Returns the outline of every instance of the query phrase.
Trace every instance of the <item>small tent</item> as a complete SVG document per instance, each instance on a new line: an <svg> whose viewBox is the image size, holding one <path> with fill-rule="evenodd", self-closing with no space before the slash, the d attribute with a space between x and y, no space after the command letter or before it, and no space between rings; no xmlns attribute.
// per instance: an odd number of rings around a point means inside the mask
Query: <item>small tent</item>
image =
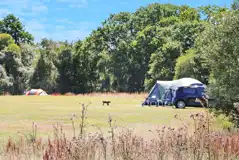
<svg viewBox="0 0 239 160"><path fill-rule="evenodd" d="M190 98L196 99L198 97L202 96L206 87L204 84L197 80L192 78L184 78L180 79L171 81L157 81L150 91L148 96L146 100L144 101L143 105L154 104L158 104L162 105L167 104L175 104L175 101L179 99L180 98L184 100L185 102L185 97L189 99ZM194 90L197 89L196 91Z"/></svg>
<svg viewBox="0 0 239 160"><path fill-rule="evenodd" d="M48 95L44 90L40 89L32 89L28 91L27 90L26 95L30 96L31 95L40 95L41 96Z"/></svg>

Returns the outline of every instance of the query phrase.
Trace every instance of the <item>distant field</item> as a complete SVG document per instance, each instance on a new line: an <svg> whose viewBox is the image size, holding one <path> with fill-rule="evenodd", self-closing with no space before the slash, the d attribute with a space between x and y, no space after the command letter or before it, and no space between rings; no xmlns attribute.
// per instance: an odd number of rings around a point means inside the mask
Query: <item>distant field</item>
<svg viewBox="0 0 239 160"><path fill-rule="evenodd" d="M188 124L192 123L192 121L189 117L191 113L203 112L204 108L196 108L176 109L169 107L141 107L141 103L144 99L144 95L130 95L124 94L108 95L98 94L100 95L76 96L1 96L0 99L1 104L0 107L0 139L5 139L10 136L16 137L17 132L28 133L32 131L32 122L36 123L38 127L38 135L43 136L53 136L53 125L57 123L63 124L63 128L67 135L72 136L72 127L70 118L74 114L80 117L81 111L81 105L78 103L86 103L90 101L92 102L88 109L88 123L87 132L93 132L97 129L91 126L93 125L97 125L103 129L106 133L106 127L108 127L108 114L110 113L115 121L117 126L122 127L135 128L136 131L143 135L147 135L149 129L153 129L156 127L165 125L175 127L182 125L183 124L174 118L175 114L179 115ZM110 106L102 106L102 100L110 100L111 102Z"/></svg>

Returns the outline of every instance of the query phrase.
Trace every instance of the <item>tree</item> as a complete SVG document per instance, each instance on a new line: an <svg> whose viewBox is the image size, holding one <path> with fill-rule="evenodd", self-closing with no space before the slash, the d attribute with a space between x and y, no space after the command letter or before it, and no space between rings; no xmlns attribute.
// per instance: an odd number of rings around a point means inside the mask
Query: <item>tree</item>
<svg viewBox="0 0 239 160"><path fill-rule="evenodd" d="M34 39L32 35L26 31L25 30L23 25L20 21L18 17L17 19L13 14L9 14L1 21L0 22L0 33L6 33L11 35L17 45L20 45L20 43L32 43Z"/></svg>
<svg viewBox="0 0 239 160"><path fill-rule="evenodd" d="M57 66L59 74L59 77L58 82L59 88L58 88L60 93L64 93L68 92L72 90L74 84L73 79L74 81L73 66L73 50L69 45L65 46L63 50L59 52L59 64Z"/></svg>
<svg viewBox="0 0 239 160"><path fill-rule="evenodd" d="M22 44L21 47L21 62L24 66L26 69L26 73L25 82L26 80L25 89L31 88L30 87L30 80L34 72L34 66L36 62L38 54L37 53L36 47L28 44Z"/></svg>
<svg viewBox="0 0 239 160"><path fill-rule="evenodd" d="M234 0L231 6L232 9L235 10L239 10L239 0Z"/></svg>
<svg viewBox="0 0 239 160"><path fill-rule="evenodd" d="M92 39L91 38L87 38L82 45L80 43L82 42L78 42L76 46L76 51L73 56L73 66L72 70L74 74L73 75L73 82L72 90L77 93L84 93L91 92L95 90L95 84L97 77L96 69L97 59L96 61L97 56L96 52L93 48L92 50L92 44L88 42Z"/></svg>
<svg viewBox="0 0 239 160"><path fill-rule="evenodd" d="M211 90L214 96L218 97L221 102L227 102L225 103L221 103L228 107L232 106L232 102L239 102L239 82L238 80L239 76L238 72L239 72L238 62L239 56L239 25L239 11L231 12L227 12L222 19L220 19L219 23L214 25L209 26L207 30L200 36L199 43L199 50L203 55L207 61L210 69L210 82Z"/></svg>
<svg viewBox="0 0 239 160"><path fill-rule="evenodd" d="M189 8L186 9L181 11L180 16L180 20L183 21L199 21L200 17L199 13L196 9L192 8L187 7Z"/></svg>
<svg viewBox="0 0 239 160"><path fill-rule="evenodd" d="M23 64L21 58L21 51L20 47L15 44L11 44L3 51L4 55L4 66L7 74L10 78L13 84L11 88L9 88L9 91L13 94L22 94L25 89L28 82L28 73L27 69Z"/></svg>
<svg viewBox="0 0 239 160"><path fill-rule="evenodd" d="M150 68L149 72L150 78L146 79L146 88L151 88L154 83L158 80L172 80L174 76L174 70L177 58L180 56L181 52L181 47L179 42L170 41L170 42L164 44L162 48L161 48L157 51L151 55L150 65L149 63Z"/></svg>
<svg viewBox="0 0 239 160"><path fill-rule="evenodd" d="M0 52L2 50L9 45L14 43L13 39L12 39L11 35L3 33L0 33Z"/></svg>
<svg viewBox="0 0 239 160"><path fill-rule="evenodd" d="M49 93L51 93L55 91L57 87L58 72L57 68L53 62L50 55L52 53L50 52L45 50L41 50L40 53L40 57L35 68L35 70L32 77L30 81L30 87L33 88L40 88L47 91Z"/></svg>
<svg viewBox="0 0 239 160"><path fill-rule="evenodd" d="M193 61L195 56L197 55L192 51L187 51L187 53L185 54L180 56L177 60L175 67L175 72L174 79L178 79L186 77L197 78L195 77L194 76L194 61Z"/></svg>
<svg viewBox="0 0 239 160"><path fill-rule="evenodd" d="M8 77L4 67L1 65L0 66L0 87L1 91L0 92L3 92L7 90L7 89L13 85L13 83L11 81L10 77Z"/></svg>
<svg viewBox="0 0 239 160"><path fill-rule="evenodd" d="M158 79L167 80L188 76L193 77L207 84L210 72L208 58L204 52L204 47L208 45L206 39L201 35L205 28L216 26L220 26L223 22L224 15L230 12L236 12L236 1L234 5L234 10L230 10L222 7L214 6L203 6L199 8L195 8L185 5L180 6L169 4L164 4L154 3L144 7L140 7L135 13L123 12L111 15L102 24L87 37L74 43L60 42L45 38L38 45L26 44L33 40L28 32L26 32L23 25L18 18L11 14L5 17L0 23L0 64L4 69L1 71L4 78L13 84L8 86L8 90L14 93L20 92L25 88L41 88L51 92L58 91L62 93L68 92L85 93L96 91L140 92L150 88ZM223 39L223 35L219 38Z"/></svg>
<svg viewBox="0 0 239 160"><path fill-rule="evenodd" d="M34 67L34 71L32 76L30 80L30 87L33 88L41 88L49 93L55 92L58 86L56 85L58 84L57 82L59 74L57 67L58 59L59 44L59 43L47 39L43 39L40 43L39 50L39 56Z"/></svg>

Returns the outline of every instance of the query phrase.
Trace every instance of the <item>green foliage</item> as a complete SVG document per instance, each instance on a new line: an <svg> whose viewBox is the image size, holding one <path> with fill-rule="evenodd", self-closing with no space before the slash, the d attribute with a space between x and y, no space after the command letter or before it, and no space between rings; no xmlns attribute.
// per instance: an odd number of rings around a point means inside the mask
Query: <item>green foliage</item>
<svg viewBox="0 0 239 160"><path fill-rule="evenodd" d="M8 77L4 67L1 65L0 66L0 90L1 88L0 92L4 92L7 88L11 87L13 84L10 79L10 77Z"/></svg>
<svg viewBox="0 0 239 160"><path fill-rule="evenodd" d="M7 48L6 49L7 52L10 52L16 54L16 56L20 56L20 52L21 50L19 46L13 43L14 44L9 44Z"/></svg>
<svg viewBox="0 0 239 160"><path fill-rule="evenodd" d="M210 69L211 76L210 81L212 93L220 99L220 101L226 103L227 106L232 106L232 102L239 101L239 85L238 80L239 76L238 72L239 72L238 68L239 50L239 29L238 31L239 23L239 11L232 11L224 14L223 19L220 19L219 23L211 26L202 34L199 40L200 51L206 59Z"/></svg>
<svg viewBox="0 0 239 160"><path fill-rule="evenodd" d="M57 59L56 54L52 48L50 46L51 42L50 40L48 44L48 41L45 39L41 42L43 49L40 49L40 56L35 67L34 73L33 74L30 80L30 87L33 88L40 88L44 90L48 91L48 93L51 93L55 91L57 87L57 82L58 76L59 74L57 69L56 64Z"/></svg>
<svg viewBox="0 0 239 160"><path fill-rule="evenodd" d="M154 83L158 80L166 80L173 79L174 74L174 70L176 62L176 59L180 56L181 50L181 46L179 42L172 42L174 41L166 43L161 48L151 55L149 67L150 67L150 69L148 73L150 77L151 78L147 81L146 82L146 87L151 88Z"/></svg>
<svg viewBox="0 0 239 160"><path fill-rule="evenodd" d="M60 53L59 54L59 64L57 66L59 74L58 84L59 86L58 88L60 93L65 93L73 89L72 85L74 85L73 79L74 81L74 75L72 71L73 69L73 53L72 48L68 47L69 46L64 46L64 47Z"/></svg>
<svg viewBox="0 0 239 160"><path fill-rule="evenodd" d="M205 27L205 23L203 22L191 21L193 22L186 21L188 22L180 22L172 26L172 27L170 30L172 38L172 39L176 40L180 42L182 46L182 52L184 53L189 49L194 47L196 39L200 33L204 31Z"/></svg>
<svg viewBox="0 0 239 160"><path fill-rule="evenodd" d="M3 64L5 68L7 75L10 77L11 81L13 84L9 89L10 92L14 94L18 94L22 93L25 89L28 81L27 80L27 69L23 64L21 59L20 48L15 44L11 44L3 51L4 57Z"/></svg>
<svg viewBox="0 0 239 160"><path fill-rule="evenodd" d="M221 114L217 116L216 121L216 125L218 125L218 128L222 128L224 130L232 129L235 128L235 124L234 124L230 121L229 117L228 117L223 114Z"/></svg>
<svg viewBox="0 0 239 160"><path fill-rule="evenodd" d="M10 35L11 35L15 42L15 43L19 45L21 43L32 43L33 39L33 37L30 33L26 32L24 28L22 23L20 22L19 18L16 17L12 14L8 14L0 23L0 33L6 33Z"/></svg>
<svg viewBox="0 0 239 160"><path fill-rule="evenodd" d="M231 6L233 10L239 10L239 0L234 0Z"/></svg>
<svg viewBox="0 0 239 160"><path fill-rule="evenodd" d="M87 37L74 43L62 42L58 42L45 38L38 44L32 45L33 38L30 33L26 32L20 20L11 14L5 17L0 23L0 51L1 79L0 88L16 94L21 93L26 89L33 88L40 88L44 89L49 93L54 92L67 93L65 92L85 93L97 91L137 92L148 91L157 80L170 80L185 77L192 77L197 79L216 88L214 93L216 93L225 99L237 94L239 90L234 89L238 83L233 83L237 78L237 60L238 45L237 32L238 28L237 19L238 15L237 10L237 0L232 5L232 9L215 6L202 6L198 8L193 8L186 5L179 6L170 4L164 4L154 3L144 7L140 7L135 13L121 12L117 14L111 14L102 24ZM227 93L227 98L220 93ZM226 64L229 70L224 69Z"/></svg>
<svg viewBox="0 0 239 160"><path fill-rule="evenodd" d="M200 13L204 16L202 17L206 17L203 19L206 20L208 22L213 22L213 19L217 16L226 11L227 11L227 8L221 7L214 5L206 5L208 6L203 6L199 7L199 9Z"/></svg>
<svg viewBox="0 0 239 160"><path fill-rule="evenodd" d="M92 48L96 47L94 46L90 43L89 44L90 39L86 39L85 43L81 44L83 45L79 44L82 42L78 42L75 54L72 56L73 60L72 64L74 76L72 81L75 83L72 86L72 90L77 93L84 93L93 91L95 86L94 81L95 83L97 78L96 69L96 63L97 65L96 57L97 59L96 51Z"/></svg>
<svg viewBox="0 0 239 160"><path fill-rule="evenodd" d="M194 67L195 67L193 63L194 63L194 58L196 55L194 50L188 50L186 54L180 56L177 60L175 67L175 72L174 79L178 79L186 77L189 77L194 78Z"/></svg>
<svg viewBox="0 0 239 160"><path fill-rule="evenodd" d="M14 43L13 39L12 39L11 35L3 33L0 33L0 52L2 50L9 45Z"/></svg>
<svg viewBox="0 0 239 160"><path fill-rule="evenodd" d="M199 21L200 17L199 13L196 9L192 8L190 8L183 10L180 14L180 19L183 21L195 21L193 20L198 21Z"/></svg>

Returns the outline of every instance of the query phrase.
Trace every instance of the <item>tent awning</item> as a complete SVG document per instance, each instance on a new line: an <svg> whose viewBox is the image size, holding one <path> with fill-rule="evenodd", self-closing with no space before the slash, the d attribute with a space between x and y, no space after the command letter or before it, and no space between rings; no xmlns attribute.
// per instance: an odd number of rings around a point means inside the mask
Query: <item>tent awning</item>
<svg viewBox="0 0 239 160"><path fill-rule="evenodd" d="M191 78L181 78L181 79L170 81L157 81L157 83L164 87L166 89L173 88L171 89L176 89L180 87L188 87L203 86L205 88L207 87L201 82L195 79Z"/></svg>

